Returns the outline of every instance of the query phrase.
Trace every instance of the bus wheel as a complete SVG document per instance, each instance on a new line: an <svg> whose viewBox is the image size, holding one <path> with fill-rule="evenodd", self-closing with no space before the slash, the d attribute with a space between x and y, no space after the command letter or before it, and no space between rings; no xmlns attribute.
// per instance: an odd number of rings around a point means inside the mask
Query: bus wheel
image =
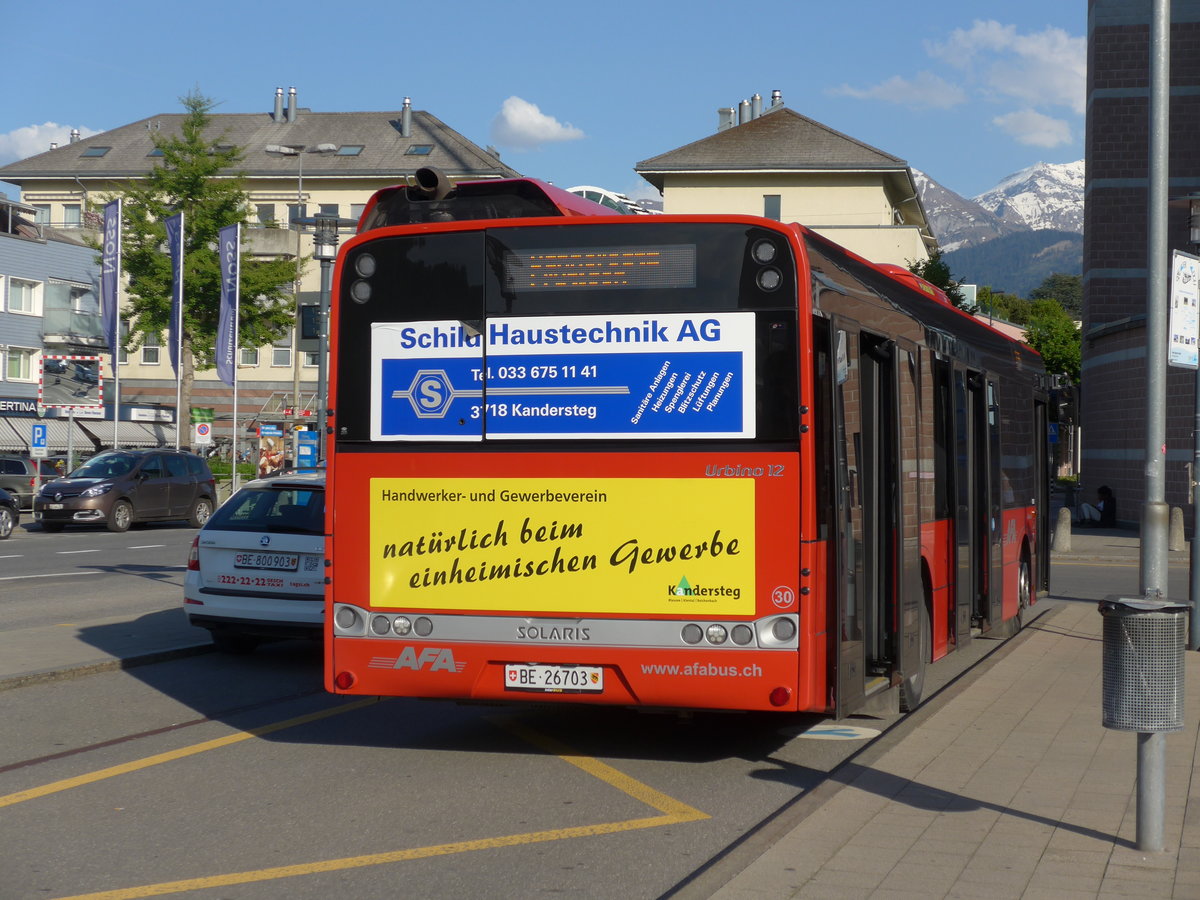
<svg viewBox="0 0 1200 900"><path fill-rule="evenodd" d="M931 652L931 623L927 604L922 602L919 607L919 620L918 661L912 673L905 676L900 685L900 712L910 712L916 709L922 701L925 688L926 671Z"/></svg>
<svg viewBox="0 0 1200 900"><path fill-rule="evenodd" d="M1013 631L1018 632L1024 628L1029 621L1032 596L1031 568L1028 553L1023 551L1019 567L1017 588L1019 605Z"/></svg>

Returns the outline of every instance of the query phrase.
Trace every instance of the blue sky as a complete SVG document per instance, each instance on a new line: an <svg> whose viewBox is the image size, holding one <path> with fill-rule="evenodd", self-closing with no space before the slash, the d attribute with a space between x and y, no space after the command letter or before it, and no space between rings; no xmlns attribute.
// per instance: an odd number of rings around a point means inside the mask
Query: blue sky
<svg viewBox="0 0 1200 900"><path fill-rule="evenodd" d="M21 47L20 88L11 79L0 106L0 165L41 152L77 127L85 136L160 113L180 112L179 98L195 89L217 101L220 112L270 111L276 87L297 87L300 106L319 111L398 111L405 96L481 146L494 145L513 169L564 186L593 183L640 199L655 193L633 170L636 163L715 133L719 109L780 89L787 107L892 154L964 196L978 195L1010 174L1037 162L1066 163L1083 157L1086 50L1086 0L930 0L905 4L874 0L760 0L754 3L645 0L420 3L376 0L184 3L132 0L106 4L65 0L51 5L7 3L0 33L8 47Z"/></svg>

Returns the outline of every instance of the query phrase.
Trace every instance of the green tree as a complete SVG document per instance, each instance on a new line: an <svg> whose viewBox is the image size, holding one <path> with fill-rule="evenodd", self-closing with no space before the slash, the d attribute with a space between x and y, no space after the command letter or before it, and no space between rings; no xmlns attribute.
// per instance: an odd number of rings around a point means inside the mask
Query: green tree
<svg viewBox="0 0 1200 900"><path fill-rule="evenodd" d="M1030 296L1031 300L1055 300L1074 320L1082 317L1082 276L1056 273L1049 276L1036 288L1031 291Z"/></svg>
<svg viewBox="0 0 1200 900"><path fill-rule="evenodd" d="M1066 374L1074 383L1079 384L1081 361L1081 334L1071 317L1055 300L1044 299L1034 301L1025 336L1026 341L1042 355L1047 372L1054 374Z"/></svg>
<svg viewBox="0 0 1200 900"><path fill-rule="evenodd" d="M1028 323L1032 308L1031 302L1015 295L994 291L988 286L980 286L977 295L978 314L989 315L1013 324L1023 325Z"/></svg>
<svg viewBox="0 0 1200 900"><path fill-rule="evenodd" d="M924 279L945 292L951 303L957 307L963 307L966 300L959 287L960 283L953 277L949 265L944 261L942 250L934 249L927 260L907 260L907 267L909 271Z"/></svg>
<svg viewBox="0 0 1200 900"><path fill-rule="evenodd" d="M180 367L182 384L179 427L188 425L184 410L190 410L194 372L214 368L221 279L217 252L218 232L224 226L249 221L249 205L242 175L234 168L242 159L240 147L221 146L219 140L206 134L215 102L195 91L180 100L186 112L179 135L152 135L162 159L142 180L132 182L123 194L122 266L128 280L129 303L124 312L131 320L127 349L139 348L149 335L159 336L168 330L172 292L170 259L166 251L165 218L184 212L183 321ZM239 344L245 348L257 347L281 338L295 322L294 302L289 283L299 275L294 260L255 258L243 246L240 263Z"/></svg>

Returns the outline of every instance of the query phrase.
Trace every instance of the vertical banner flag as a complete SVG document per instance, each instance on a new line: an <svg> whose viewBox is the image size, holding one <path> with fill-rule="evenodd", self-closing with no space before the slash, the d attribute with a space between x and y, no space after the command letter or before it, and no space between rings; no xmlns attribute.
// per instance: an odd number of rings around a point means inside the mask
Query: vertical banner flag
<svg viewBox="0 0 1200 900"><path fill-rule="evenodd" d="M236 224L220 228L218 241L221 278L220 307L218 325L216 366L218 375L223 382L232 387L235 381L238 332L240 226Z"/></svg>
<svg viewBox="0 0 1200 900"><path fill-rule="evenodd" d="M165 220L166 233L172 273L172 297L170 319L168 330L170 359L177 376L179 375L179 353L182 336L183 266L184 248L183 244L184 230L184 214L181 212Z"/></svg>
<svg viewBox="0 0 1200 900"><path fill-rule="evenodd" d="M119 297L118 293L120 266L122 213L121 200L117 199L105 205L103 217L103 233L101 287L101 306L104 334L113 355L113 370L116 371L119 348L119 314L118 309Z"/></svg>

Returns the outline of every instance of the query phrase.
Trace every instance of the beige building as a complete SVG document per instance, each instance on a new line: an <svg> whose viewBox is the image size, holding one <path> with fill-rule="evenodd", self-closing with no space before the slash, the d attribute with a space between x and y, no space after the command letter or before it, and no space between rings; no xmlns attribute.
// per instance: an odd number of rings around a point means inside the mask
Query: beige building
<svg viewBox="0 0 1200 900"><path fill-rule="evenodd" d="M437 166L453 180L517 177L519 173L502 163L494 151L482 149L428 112L413 109L407 97L396 111L322 113L298 106L296 90L276 89L273 106L266 96L262 113L214 113L208 133L217 146L238 146L254 221L243 232L243 244L252 253L301 259L313 256L312 234L290 224L292 219L323 213L356 220L374 190L406 181L422 166ZM0 179L20 186L22 203L34 211L38 222L64 231L96 229L100 221L95 211L105 199L122 194L131 180L139 179L161 158L152 138L157 134L178 134L185 113L164 113L70 143L0 168ZM238 373L239 419L252 426L257 422L305 422L304 410L315 411L318 367L316 350L292 332L271 345L242 349ZM164 338L122 355L119 372L122 420L129 416L126 407L175 410L175 378ZM218 434L229 434L232 393L213 370L196 373L192 406L217 408ZM319 301L320 266L310 258L294 291L299 304ZM111 386L110 354L104 353L103 376ZM98 335L74 335L78 344Z"/></svg>
<svg viewBox="0 0 1200 900"><path fill-rule="evenodd" d="M802 224L874 262L906 266L913 261L925 261L935 244L907 162L787 109L777 90L768 109L761 112L761 99L744 102L736 125L732 108L719 111L718 132L696 142L639 162L634 169L662 193L665 214L746 214Z"/></svg>

